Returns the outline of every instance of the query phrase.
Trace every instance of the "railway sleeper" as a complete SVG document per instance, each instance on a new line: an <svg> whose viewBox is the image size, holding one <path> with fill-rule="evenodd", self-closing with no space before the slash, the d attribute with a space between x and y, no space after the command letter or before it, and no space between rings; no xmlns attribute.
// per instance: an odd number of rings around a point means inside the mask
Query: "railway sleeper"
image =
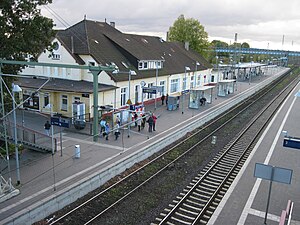
<svg viewBox="0 0 300 225"><path fill-rule="evenodd" d="M218 173L224 176L227 174L224 170L221 170L215 167L215 169L214 167L212 171L214 171L212 172Z"/></svg>
<svg viewBox="0 0 300 225"><path fill-rule="evenodd" d="M183 206L187 208L189 208L195 211L200 211L202 210L198 207L195 207L189 204L185 203L183 203Z"/></svg>
<svg viewBox="0 0 300 225"><path fill-rule="evenodd" d="M193 192L192 194L199 197L206 199L209 199L211 197L206 195L205 195L201 193Z"/></svg>
<svg viewBox="0 0 300 225"><path fill-rule="evenodd" d="M220 161L219 161L217 165L215 166L218 167L218 166L227 168L231 169L232 167L235 163L231 163L231 162L227 160L225 161L226 160Z"/></svg>
<svg viewBox="0 0 300 225"><path fill-rule="evenodd" d="M190 225L191 223L177 218L175 217L171 217L171 219L182 224ZM166 223L171 225L175 224L174 225L178 223Z"/></svg>
<svg viewBox="0 0 300 225"><path fill-rule="evenodd" d="M211 171L210 175L217 178L218 179L223 180L224 176L219 174L219 173L214 172L216 171Z"/></svg>
<svg viewBox="0 0 300 225"><path fill-rule="evenodd" d="M200 187L195 189L198 193L199 192L209 195L212 195L214 193L212 192L208 192L207 189L204 189L204 190Z"/></svg>
<svg viewBox="0 0 300 225"><path fill-rule="evenodd" d="M217 167L213 168L216 169L214 168L218 169L219 171L223 171L223 173L227 175L229 173L227 172L231 170L230 169L233 167L229 165L229 166L219 164L215 166Z"/></svg>
<svg viewBox="0 0 300 225"><path fill-rule="evenodd" d="M199 204L206 204L207 202L207 200L205 199L199 198L191 195L191 196L188 197L199 202Z"/></svg>
<svg viewBox="0 0 300 225"><path fill-rule="evenodd" d="M208 184L209 183L203 183L205 182L201 183L201 186L208 187L210 187L213 191L214 192L217 188L217 186Z"/></svg>
<svg viewBox="0 0 300 225"><path fill-rule="evenodd" d="M214 189L200 185L197 187L201 190L206 190L211 193L212 193L216 190Z"/></svg>
<svg viewBox="0 0 300 225"><path fill-rule="evenodd" d="M193 201L190 199L186 199L186 203L187 202L190 204L201 207L201 210L204 206L204 204L197 202Z"/></svg>
<svg viewBox="0 0 300 225"><path fill-rule="evenodd" d="M185 208L181 207L179 207L179 211L180 210L188 214L190 214L194 216L197 216L199 214L197 212L189 210Z"/></svg>
<svg viewBox="0 0 300 225"><path fill-rule="evenodd" d="M183 198L177 195L176 198L177 199L178 199L179 201Z"/></svg>
<svg viewBox="0 0 300 225"><path fill-rule="evenodd" d="M223 178L218 178L220 177L213 175L215 174L210 174L205 178L213 181L218 181L219 182L223 181Z"/></svg>
<svg viewBox="0 0 300 225"><path fill-rule="evenodd" d="M210 179L206 178L206 180L205 178L203 182L206 183L208 183L215 186L216 187L218 187L220 184L220 182Z"/></svg>
<svg viewBox="0 0 300 225"><path fill-rule="evenodd" d="M177 211L176 213L175 211L175 215L179 216L188 220L194 221L195 219L195 217L189 216L183 213Z"/></svg>

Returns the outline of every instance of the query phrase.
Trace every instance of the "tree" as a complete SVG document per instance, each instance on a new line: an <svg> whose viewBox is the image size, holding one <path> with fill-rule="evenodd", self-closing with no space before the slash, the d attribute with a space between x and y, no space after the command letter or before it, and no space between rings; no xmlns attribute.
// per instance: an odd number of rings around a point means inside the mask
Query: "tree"
<svg viewBox="0 0 300 225"><path fill-rule="evenodd" d="M51 0L0 0L0 7L0 59L11 60L24 60L29 55L35 59L45 47L50 46L51 40L55 34L54 30L52 29L54 24L52 20L41 15L39 7L53 2ZM3 74L16 74L23 67L19 65L4 65L1 68ZM11 86L12 78L4 77L4 79L9 87ZM9 101L7 92L4 92L5 102Z"/></svg>
<svg viewBox="0 0 300 225"><path fill-rule="evenodd" d="M184 19L184 15L180 15L176 21L174 23L169 29L169 33L168 40L170 41L189 42L190 48L194 50L203 55L207 55L205 50L209 47L208 36L207 32L205 31L203 26L196 20L192 18L188 19Z"/></svg>
<svg viewBox="0 0 300 225"><path fill-rule="evenodd" d="M50 45L51 38L54 37L53 25L53 21L50 19L42 16L38 7L52 2L52 0L1 0L0 5L0 54L0 58L10 60L24 60L27 55L28 54L36 58L39 53L46 47ZM4 72L16 73L20 68L19 66L15 67L7 66L2 69L3 74Z"/></svg>

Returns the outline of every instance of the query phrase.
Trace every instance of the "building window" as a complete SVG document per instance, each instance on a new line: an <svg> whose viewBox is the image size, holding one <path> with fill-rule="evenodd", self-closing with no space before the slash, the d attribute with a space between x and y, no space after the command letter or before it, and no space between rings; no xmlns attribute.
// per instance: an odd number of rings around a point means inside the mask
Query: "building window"
<svg viewBox="0 0 300 225"><path fill-rule="evenodd" d="M149 93L148 94L147 98L150 99L153 97L153 94ZM150 88L154 86L154 83L148 83L148 87Z"/></svg>
<svg viewBox="0 0 300 225"><path fill-rule="evenodd" d="M165 81L160 81L159 85L162 87L160 94L160 95L165 94Z"/></svg>
<svg viewBox="0 0 300 225"><path fill-rule="evenodd" d="M138 65L138 69L141 70L159 69L163 68L162 67L163 61L155 61L151 60L153 61L139 61Z"/></svg>
<svg viewBox="0 0 300 225"><path fill-rule="evenodd" d="M127 88L121 88L121 106L127 105L126 104L126 96Z"/></svg>
<svg viewBox="0 0 300 225"><path fill-rule="evenodd" d="M44 96L44 107L46 107L49 103L50 102L48 93L45 93Z"/></svg>
<svg viewBox="0 0 300 225"><path fill-rule="evenodd" d="M80 103L80 97L75 96L74 98L73 96L73 103Z"/></svg>
<svg viewBox="0 0 300 225"><path fill-rule="evenodd" d="M179 90L179 85L180 79L172 79L170 83L171 87L170 85L170 92L172 93L180 91Z"/></svg>
<svg viewBox="0 0 300 225"><path fill-rule="evenodd" d="M67 95L62 95L61 98L61 110L63 111L67 111L68 107L68 99Z"/></svg>
<svg viewBox="0 0 300 225"><path fill-rule="evenodd" d="M197 86L200 86L201 82L201 75L198 75L197 80Z"/></svg>
<svg viewBox="0 0 300 225"><path fill-rule="evenodd" d="M187 88L187 78L185 77L184 76L182 86L182 90L186 90Z"/></svg>
<svg viewBox="0 0 300 225"><path fill-rule="evenodd" d="M190 89L193 89L194 87L194 76L191 76L190 85Z"/></svg>

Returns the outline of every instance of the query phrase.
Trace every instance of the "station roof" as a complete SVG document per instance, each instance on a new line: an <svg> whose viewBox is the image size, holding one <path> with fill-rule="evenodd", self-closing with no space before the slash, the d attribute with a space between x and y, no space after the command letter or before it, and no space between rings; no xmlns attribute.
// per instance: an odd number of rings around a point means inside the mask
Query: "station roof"
<svg viewBox="0 0 300 225"><path fill-rule="evenodd" d="M236 82L236 80L234 79L227 79L219 81L219 83L229 83Z"/></svg>
<svg viewBox="0 0 300 225"><path fill-rule="evenodd" d="M192 91L203 91L214 88L214 86L200 86L198 87L197 87L191 90Z"/></svg>

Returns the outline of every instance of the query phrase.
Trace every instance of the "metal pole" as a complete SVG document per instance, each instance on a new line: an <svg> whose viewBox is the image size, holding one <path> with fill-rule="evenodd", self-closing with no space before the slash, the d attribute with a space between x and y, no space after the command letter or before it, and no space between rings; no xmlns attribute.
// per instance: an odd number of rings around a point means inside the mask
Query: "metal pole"
<svg viewBox="0 0 300 225"><path fill-rule="evenodd" d="M131 70L129 70L129 80L128 78L129 81L128 88L129 86L128 91L129 89L128 99L131 101L130 97L131 98L130 90L131 92L130 88L131 76Z"/></svg>
<svg viewBox="0 0 300 225"><path fill-rule="evenodd" d="M267 203L265 216L264 220L264 224L267 224L267 218L269 206L270 199L272 186L273 177L274 171L274 167L272 167L271 179L269 187L269 190Z"/></svg>
<svg viewBox="0 0 300 225"><path fill-rule="evenodd" d="M156 61L156 88L158 84L157 85L158 77L158 61ZM157 91L156 89L155 98L155 106L154 110L156 110L157 106L157 98L156 100L157 96Z"/></svg>
<svg viewBox="0 0 300 225"><path fill-rule="evenodd" d="M98 139L98 127L99 123L98 112L98 75L100 71L98 70L91 70L91 71L93 75L93 107L94 105L93 112L93 141L97 141Z"/></svg>
<svg viewBox="0 0 300 225"><path fill-rule="evenodd" d="M16 115L15 103L14 92L12 92L13 102L13 112L14 128L14 138L15 150L16 164L17 180L17 185L21 184L20 183L20 179L19 162L18 147L17 138Z"/></svg>
<svg viewBox="0 0 300 225"><path fill-rule="evenodd" d="M182 114L184 114L184 104L185 96L185 92L184 92L186 88L185 86L186 86L186 68L185 69L185 79L184 77L185 81L185 82L183 82L185 85L183 86L182 95Z"/></svg>
<svg viewBox="0 0 300 225"><path fill-rule="evenodd" d="M59 120L60 124L59 122L60 128L60 142L61 156L63 156L62 142L62 130L61 121L61 117L60 115Z"/></svg>
<svg viewBox="0 0 300 225"><path fill-rule="evenodd" d="M8 147L7 132L6 123L5 121L1 122L3 123L4 133L5 144L6 154L6 158L8 166L9 180L10 182L11 180L11 174L10 161ZM4 117L5 112L4 103L3 86L2 81L3 83L2 76L1 65L0 67L0 82L1 94L1 98L2 112L1 112Z"/></svg>

